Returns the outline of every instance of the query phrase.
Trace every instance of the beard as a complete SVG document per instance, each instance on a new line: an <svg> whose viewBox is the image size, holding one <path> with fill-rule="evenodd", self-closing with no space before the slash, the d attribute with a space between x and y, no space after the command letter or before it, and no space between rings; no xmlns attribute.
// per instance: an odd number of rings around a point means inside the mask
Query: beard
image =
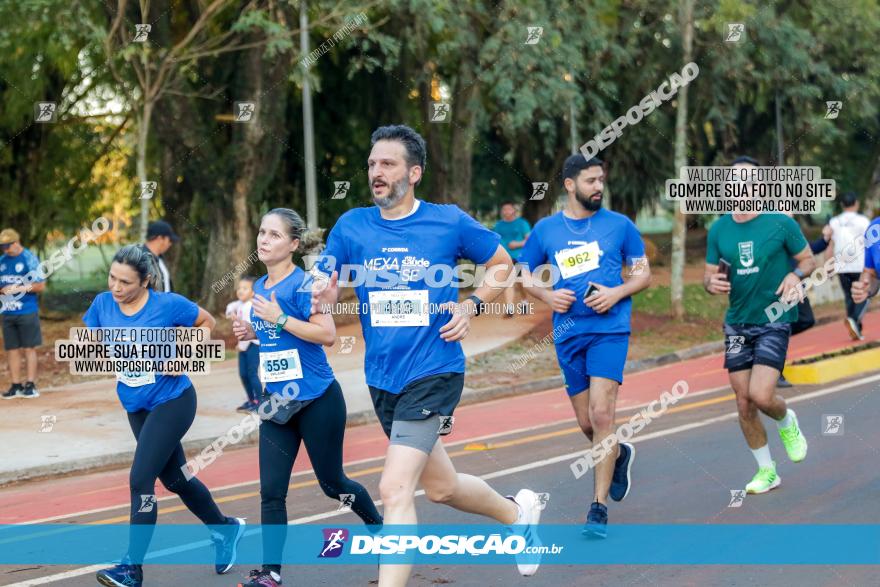
<svg viewBox="0 0 880 587"><path fill-rule="evenodd" d="M404 197L408 191L409 185L407 177L398 181L388 184L390 193L384 197L380 197L373 194L373 202L379 207L385 209L392 207L399 203Z"/></svg>
<svg viewBox="0 0 880 587"><path fill-rule="evenodd" d="M576 188L575 196L577 200L586 210L594 212L600 209L602 205L601 198L602 192L596 192L588 196L584 195L580 190ZM592 195L594 195L599 193L599 199L595 201L592 200Z"/></svg>

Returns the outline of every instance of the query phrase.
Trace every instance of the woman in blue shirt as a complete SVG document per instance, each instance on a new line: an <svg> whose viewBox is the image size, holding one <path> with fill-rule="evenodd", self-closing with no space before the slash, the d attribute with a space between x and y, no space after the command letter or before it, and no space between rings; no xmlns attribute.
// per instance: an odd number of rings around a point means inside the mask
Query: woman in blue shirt
<svg viewBox="0 0 880 587"><path fill-rule="evenodd" d="M188 376L150 372L119 372L117 376L117 394L128 415L129 422L137 442L129 479L131 499L129 549L121 564L98 572L97 579L102 585L140 587L143 580L142 563L157 520L158 506L155 494L155 484L157 477L168 490L177 494L191 512L211 527L217 555L216 573L227 573L234 563L236 546L244 531L244 519L223 516L207 488L197 478L183 474L187 459L180 441L193 422L196 410L196 394ZM153 291L150 254L136 245L129 245L119 250L114 257L109 271L108 290L96 296L82 320L90 328L140 328L213 327L216 321L209 313L181 295Z"/></svg>
<svg viewBox="0 0 880 587"><path fill-rule="evenodd" d="M320 486L326 495L347 505L368 525L381 526L382 519L366 489L346 476L342 467L342 451L346 419L346 407L341 389L327 361L322 345L332 346L337 335L331 314L311 313L311 278L292 262L292 254L298 249L305 227L302 218L291 209L275 208L262 217L257 242L258 259L266 265L268 273L255 282L251 324L234 320L234 331L240 340L258 338L260 343L260 377L268 394L258 410L261 418L259 450L264 563L261 570L254 570L240 587L276 587L281 584L280 565L287 529L286 497L293 467L301 442L304 443Z"/></svg>

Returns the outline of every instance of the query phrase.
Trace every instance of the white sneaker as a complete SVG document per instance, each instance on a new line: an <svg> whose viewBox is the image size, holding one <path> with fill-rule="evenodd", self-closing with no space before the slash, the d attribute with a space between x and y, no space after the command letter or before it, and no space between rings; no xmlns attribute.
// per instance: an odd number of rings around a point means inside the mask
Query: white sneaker
<svg viewBox="0 0 880 587"><path fill-rule="evenodd" d="M857 323L854 319L848 317L845 320L845 324L852 340L864 340L864 338L859 327Z"/></svg>
<svg viewBox="0 0 880 587"><path fill-rule="evenodd" d="M541 547L542 543L537 533L537 526L540 520L541 513L546 505L546 497L542 499L542 496L528 489L521 489L512 500L521 508L521 514L515 525L524 527L515 528L516 533L525 537L527 549L531 547ZM536 563L534 554L528 555L516 555L518 570L522 576L531 576L536 573L540 565L540 554Z"/></svg>

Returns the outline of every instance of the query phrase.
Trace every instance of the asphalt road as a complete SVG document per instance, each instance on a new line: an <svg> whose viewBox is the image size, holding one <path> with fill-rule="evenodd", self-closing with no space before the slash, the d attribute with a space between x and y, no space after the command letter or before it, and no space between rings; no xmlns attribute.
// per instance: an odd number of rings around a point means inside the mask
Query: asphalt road
<svg viewBox="0 0 880 587"><path fill-rule="evenodd" d="M638 524L880 524L880 483L876 471L880 433L875 417L880 410L880 376L865 376L848 382L783 390L795 409L810 444L808 458L798 465L788 462L773 425L768 425L771 449L782 479L781 487L763 496L748 496L740 507L729 507L732 489L742 488L755 472L755 463L741 435L728 388L687 396L635 438L638 456L633 468L634 487L624 503L610 505L609 543L615 540L615 525ZM568 402L560 389L521 399L499 400L461 411L461 426L450 439L449 450L459 471L483 476L501 493L512 494L523 486L550 493L550 499L541 523L582 525L592 492L592 473L576 480L569 465L586 444L565 406ZM701 566L647 565L543 565L535 577L521 578L513 565L437 565L416 566L411 585L501 586L636 585L877 585L876 567L839 565ZM42 481L0 490L0 519L20 523L47 518L59 523L116 522L126 520L125 470ZM226 514L260 521L255 448L229 452L214 464L206 481ZM321 494L309 472L300 470L293 476L288 515L295 522L356 524L360 521L352 513L336 513L336 504ZM0 585L94 586L94 568L69 566L0 566ZM373 564L285 567L285 585L375 585L377 570ZM230 587L252 567L236 566L229 575L216 576L208 566L146 566L146 586L198 585ZM359 447L347 456L347 471L376 496L384 443L375 430L352 429L347 437ZM416 498L420 522L440 524L480 523L484 520L427 502L423 496ZM160 524L195 522L193 516L171 495L160 501ZM822 435L821 430L825 414L842 414L844 419L843 435ZM742 549L773 549L775 545L759 541L742 543ZM628 420L633 408L618 413Z"/></svg>

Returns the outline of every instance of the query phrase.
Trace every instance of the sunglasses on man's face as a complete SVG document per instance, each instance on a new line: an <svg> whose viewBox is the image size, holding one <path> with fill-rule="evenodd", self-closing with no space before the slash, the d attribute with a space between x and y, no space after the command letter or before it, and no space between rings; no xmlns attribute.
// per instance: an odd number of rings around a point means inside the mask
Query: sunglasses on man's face
<svg viewBox="0 0 880 587"><path fill-rule="evenodd" d="M11 247L11 243L7 243L9 244L0 244L0 250L4 251Z"/></svg>

